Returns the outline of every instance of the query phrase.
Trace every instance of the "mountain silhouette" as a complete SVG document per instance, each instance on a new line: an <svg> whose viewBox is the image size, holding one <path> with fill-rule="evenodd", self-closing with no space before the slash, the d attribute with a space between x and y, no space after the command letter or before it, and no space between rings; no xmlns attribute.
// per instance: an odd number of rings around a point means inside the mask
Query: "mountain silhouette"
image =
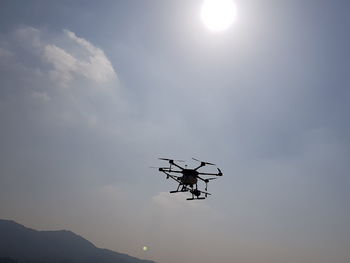
<svg viewBox="0 0 350 263"><path fill-rule="evenodd" d="M91 263L95 262L102 263L156 263L152 261L143 260L124 254L119 253L106 249L97 248L93 243L70 231L65 230L55 231L39 231L27 228L13 221L0 219L0 263L5 262L45 263L49 262L56 263Z"/></svg>

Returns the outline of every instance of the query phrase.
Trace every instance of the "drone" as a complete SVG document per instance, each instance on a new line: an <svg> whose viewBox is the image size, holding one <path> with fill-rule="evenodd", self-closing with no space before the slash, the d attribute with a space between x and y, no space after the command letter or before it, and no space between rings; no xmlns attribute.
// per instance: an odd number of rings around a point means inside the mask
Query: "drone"
<svg viewBox="0 0 350 263"><path fill-rule="evenodd" d="M176 190L170 192L170 193L187 192L191 193L192 197L186 200L197 200L206 199L208 195L212 195L207 192L208 184L211 180L217 179L218 176L222 176L223 174L219 168L217 168L218 173L213 173L203 172L197 171L201 168L208 165L215 165L214 163L206 162L193 158L192 159L200 163L198 166L192 169L187 168L187 164L184 168L175 162L185 162L182 160L176 160L165 158L157 158L164 161L168 161L170 167L150 167L153 168L158 168L158 170L166 175L166 179L170 178L174 180L179 184ZM205 182L205 191L199 190L198 187L198 180ZM217 177L204 178L202 176L215 176Z"/></svg>

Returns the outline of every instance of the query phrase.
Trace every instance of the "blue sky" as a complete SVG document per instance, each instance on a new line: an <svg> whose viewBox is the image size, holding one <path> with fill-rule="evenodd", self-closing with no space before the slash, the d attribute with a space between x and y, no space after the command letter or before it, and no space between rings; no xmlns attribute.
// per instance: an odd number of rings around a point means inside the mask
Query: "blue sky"
<svg viewBox="0 0 350 263"><path fill-rule="evenodd" d="M99 246L164 263L183 262L328 262L346 263L350 261L349 156L350 147L349 102L350 67L349 4L345 1L236 1L238 19L227 31L214 33L206 29L200 19L201 1L160 1L3 1L0 13L0 180L0 217L11 219L37 229L69 229L87 238ZM225 176L211 183L208 188L214 195L203 202L190 203L183 200L187 197L167 194L177 186L147 167L160 164L159 156L189 160L193 157L217 163ZM147 252L141 251L144 244L150 248Z"/></svg>

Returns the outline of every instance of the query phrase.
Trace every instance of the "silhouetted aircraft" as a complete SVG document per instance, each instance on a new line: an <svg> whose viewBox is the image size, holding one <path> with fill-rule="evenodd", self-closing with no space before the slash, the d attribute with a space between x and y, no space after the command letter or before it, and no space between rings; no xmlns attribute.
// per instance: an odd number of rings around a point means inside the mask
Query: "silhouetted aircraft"
<svg viewBox="0 0 350 263"><path fill-rule="evenodd" d="M203 172L197 171L202 167L209 165L215 165L215 164L208 162L201 161L194 158L191 159L200 162L200 165L195 168L191 169L187 168L187 164L184 168L175 162L185 162L182 160L176 160L165 158L159 158L160 160L169 161L169 167L151 167L154 168L158 168L159 171L165 173L167 179L171 178L179 183L177 189L173 191L170 191L170 193L186 192L190 192L193 196L191 198L187 198L187 200L193 200L204 199L211 194L207 192L207 187L208 183L212 180L217 179L217 177L203 178L200 176L222 176L223 174L219 168L217 167L218 173L213 173ZM198 180L202 180L205 184L205 191L199 190L198 187ZM176 174L183 174L180 176Z"/></svg>

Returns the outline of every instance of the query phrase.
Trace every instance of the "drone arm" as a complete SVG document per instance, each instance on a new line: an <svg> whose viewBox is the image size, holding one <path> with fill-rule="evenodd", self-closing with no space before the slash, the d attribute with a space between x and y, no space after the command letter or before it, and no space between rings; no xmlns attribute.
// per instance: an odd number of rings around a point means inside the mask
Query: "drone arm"
<svg viewBox="0 0 350 263"><path fill-rule="evenodd" d="M203 175L218 176L222 176L223 174L219 168L217 168L218 172L219 173L214 174L216 173L206 173L200 172L197 174Z"/></svg>
<svg viewBox="0 0 350 263"><path fill-rule="evenodd" d="M201 180L205 183L205 191L207 191L208 187L208 184L210 180L216 179L218 178L214 178L204 179L199 176L196 177ZM210 193L205 192L207 193L205 193L206 195Z"/></svg>
<svg viewBox="0 0 350 263"><path fill-rule="evenodd" d="M173 165L182 170L184 170L184 168L180 166L173 161L172 160L168 162L172 165Z"/></svg>
<svg viewBox="0 0 350 263"><path fill-rule="evenodd" d="M199 166L194 169L196 171L200 168L206 165L204 164L206 163L201 163Z"/></svg>
<svg viewBox="0 0 350 263"><path fill-rule="evenodd" d="M215 176L222 176L222 174L218 173L217 174L213 173L198 173L201 175Z"/></svg>
<svg viewBox="0 0 350 263"><path fill-rule="evenodd" d="M204 182L206 182L206 179L204 179L199 176L197 176L197 178Z"/></svg>
<svg viewBox="0 0 350 263"><path fill-rule="evenodd" d="M182 171L172 170L168 168L159 168L159 171L163 172L166 173L164 172L171 173L182 173Z"/></svg>

